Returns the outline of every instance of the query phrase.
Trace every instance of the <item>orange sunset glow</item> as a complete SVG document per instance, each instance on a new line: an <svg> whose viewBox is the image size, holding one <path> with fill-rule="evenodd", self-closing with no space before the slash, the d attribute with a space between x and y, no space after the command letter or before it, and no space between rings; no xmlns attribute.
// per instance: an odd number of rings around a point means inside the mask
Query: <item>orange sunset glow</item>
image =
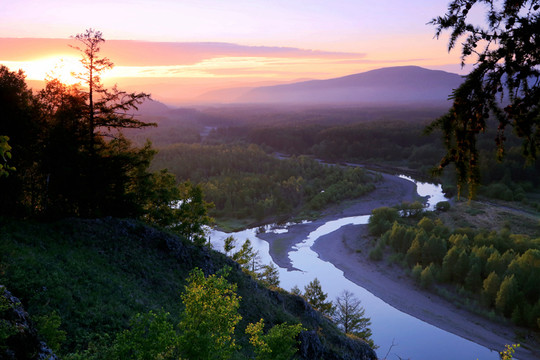
<svg viewBox="0 0 540 360"><path fill-rule="evenodd" d="M0 0L0 360L66 359L315 360L333 359L496 360L540 360L540 0Z"/></svg>
<svg viewBox="0 0 540 360"><path fill-rule="evenodd" d="M67 13L58 14L49 8L40 10L41 5L23 6L24 1L6 5L7 10L0 14L0 62L12 69L23 69L29 80L41 81L48 77L58 77L67 84L77 82L70 74L78 71L79 53L69 46L77 43L69 37L84 31L85 27L94 27L103 32L106 42L102 47L101 55L108 57L116 66L103 75L104 81L135 86L138 78L156 98L175 103L192 102L207 91L225 88L233 84L237 86L252 86L260 84L275 84L310 79L329 79L383 67L413 65L462 73L467 71L460 68L458 54L447 53L445 39L437 40L433 38L433 29L425 23L445 9L446 1L416 1L405 9L395 0L371 6L351 1L343 1L330 8L317 4L309 8L292 3L288 5L267 4L263 7L255 3L231 2L227 8L221 3L212 1L214 7L200 7L193 4L153 4L143 8L142 4L126 8L115 2L110 2L106 13L95 14L95 9L78 2L71 2L63 8L65 12L76 11L75 18L96 19L94 23L83 20L77 26L67 21ZM114 15L125 10L134 17L143 16L145 26L137 27L122 20L125 16ZM40 12L48 15L52 25L38 29L31 23L41 16ZM167 11L159 12L160 5L172 7ZM235 7L242 7L242 13L235 13ZM29 16L27 12L36 12L34 17ZM224 14L230 18L222 22Z"/></svg>

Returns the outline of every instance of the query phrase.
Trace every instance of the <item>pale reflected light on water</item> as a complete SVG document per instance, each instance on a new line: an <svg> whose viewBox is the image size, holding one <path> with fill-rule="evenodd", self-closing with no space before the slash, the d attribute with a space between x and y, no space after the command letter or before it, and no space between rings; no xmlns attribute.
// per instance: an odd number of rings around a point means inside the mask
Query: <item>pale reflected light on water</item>
<svg viewBox="0 0 540 360"><path fill-rule="evenodd" d="M236 239L238 248L247 238L251 241L254 249L258 250L263 264L271 263L279 268L281 287L288 290L297 285L301 290L317 276L323 289L333 301L344 289L351 291L360 299L366 311L365 315L371 318L372 339L379 347L377 353L380 358L384 357L392 344L397 344L388 355L388 359L434 360L499 359L498 353L417 319L394 308L364 289L345 278L343 272L330 263L321 260L311 248L318 238L331 233L346 225L353 224L367 224L370 215L363 215L343 218L325 223L310 233L307 238L295 245L289 255L293 267L300 270L289 271L276 265L269 254L269 243L257 237L258 229L250 229L231 234L211 230L210 239L215 249L222 251L224 239L232 235ZM428 209L432 210L437 202L446 200L442 194L440 186L424 183L417 186L419 195L428 197ZM287 232L287 228L295 225L289 224L281 229L275 227L269 231L280 233ZM402 177L413 182L412 178Z"/></svg>

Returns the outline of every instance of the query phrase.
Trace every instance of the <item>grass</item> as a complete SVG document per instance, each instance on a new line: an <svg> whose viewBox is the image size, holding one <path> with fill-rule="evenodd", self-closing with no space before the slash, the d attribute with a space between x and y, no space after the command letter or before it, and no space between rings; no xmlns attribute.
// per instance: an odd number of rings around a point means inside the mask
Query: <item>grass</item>
<svg viewBox="0 0 540 360"><path fill-rule="evenodd" d="M171 313L174 319L178 319L180 308L179 294L183 287L188 270L156 248L149 248L143 245L138 237L128 233L123 236L107 235L107 226L98 226L94 228L53 225L11 222L4 227L1 241L2 262L4 271L0 279L13 293L21 299L28 312L34 316L47 315L56 310L61 316L63 329L70 335L64 346L68 351L84 349L95 333L113 333L126 327L130 318L136 313L163 308Z"/></svg>
<svg viewBox="0 0 540 360"><path fill-rule="evenodd" d="M499 231L505 227L510 229L512 233L528 235L532 237L537 237L540 232L540 223L538 214L531 213L495 203L487 203L473 200L469 202L465 201L454 203L449 211L437 214L445 224L451 228L468 227L475 229L489 229Z"/></svg>
<svg viewBox="0 0 540 360"><path fill-rule="evenodd" d="M323 338L317 341L327 349L338 349L343 346L345 338L333 324L307 307L302 299L281 290L277 292L271 291L243 273L237 265L222 254L205 248L198 248L191 243L131 220L107 219L86 220L72 219L51 223L41 223L0 218L0 282L19 298L33 319L57 313L61 319L60 330L67 332L67 339L62 345L59 355L66 358L76 358L73 354L108 346L118 332L128 327L129 321L135 314L163 310L170 313L174 324L178 324L182 308L180 297L188 274L195 267L200 267L206 274L214 273L226 266L232 267L227 280L238 285L238 295L242 298L240 312L243 318L237 329L240 344L249 348L246 337L242 334L247 324L256 322L263 318L268 326L285 322L292 324L301 321L308 330L319 330Z"/></svg>

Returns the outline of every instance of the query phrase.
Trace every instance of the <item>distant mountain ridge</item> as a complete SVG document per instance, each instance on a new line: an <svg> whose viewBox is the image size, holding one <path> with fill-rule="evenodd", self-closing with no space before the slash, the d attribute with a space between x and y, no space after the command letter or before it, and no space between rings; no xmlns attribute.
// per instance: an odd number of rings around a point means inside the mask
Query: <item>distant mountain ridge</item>
<svg viewBox="0 0 540 360"><path fill-rule="evenodd" d="M463 79L461 75L438 70L431 70L416 66L401 66L384 68L327 80L313 80L281 85L258 87L243 93L234 99L234 103L297 104L353 104L362 105L403 104L445 104L454 89L462 83Z"/></svg>

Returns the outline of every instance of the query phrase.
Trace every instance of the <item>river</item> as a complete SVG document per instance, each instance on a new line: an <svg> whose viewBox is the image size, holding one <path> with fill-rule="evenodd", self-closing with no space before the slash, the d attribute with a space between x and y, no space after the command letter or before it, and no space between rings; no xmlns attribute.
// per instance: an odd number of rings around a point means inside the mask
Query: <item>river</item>
<svg viewBox="0 0 540 360"><path fill-rule="evenodd" d="M396 309L375 296L366 290L345 278L343 272L330 263L321 260L311 248L318 238L331 233L346 225L353 224L367 224L369 215L342 218L324 223L309 234L307 238L295 245L289 255L293 267L299 270L290 271L278 266L282 288L289 290L296 285L301 289L316 277L320 280L323 290L329 295L329 299L335 299L345 289L354 293L362 302L366 316L371 318L372 339L378 347L377 356L382 359L390 349L387 359L440 360L468 359L491 360L499 359L498 353L461 337L436 327ZM248 238L259 253L262 263L276 265L269 254L269 243L257 237L257 229L249 229L234 233L226 233L213 230L210 234L210 240L215 249L222 251L224 238L233 235L239 246ZM428 209L433 210L436 203L445 200L440 185L416 182L418 195L428 197ZM281 228L272 227L267 230L285 233L296 224L290 224ZM399 176L410 181L415 181L409 177Z"/></svg>

